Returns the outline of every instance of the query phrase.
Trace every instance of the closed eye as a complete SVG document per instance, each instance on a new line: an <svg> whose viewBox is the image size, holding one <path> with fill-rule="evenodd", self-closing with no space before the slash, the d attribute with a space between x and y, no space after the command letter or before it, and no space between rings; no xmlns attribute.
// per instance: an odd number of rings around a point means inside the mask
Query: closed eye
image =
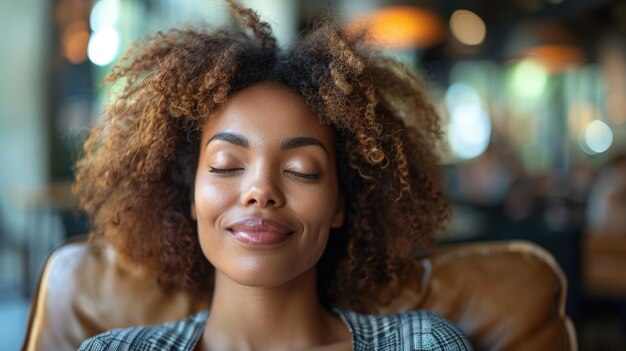
<svg viewBox="0 0 626 351"><path fill-rule="evenodd" d="M303 173L292 171L287 171L287 173L291 174L297 177L302 178L309 180L317 180L321 179L321 174L319 173L313 174L307 173Z"/></svg>
<svg viewBox="0 0 626 351"><path fill-rule="evenodd" d="M209 173L220 174L230 174L239 171L243 170L243 168L220 168L210 167Z"/></svg>

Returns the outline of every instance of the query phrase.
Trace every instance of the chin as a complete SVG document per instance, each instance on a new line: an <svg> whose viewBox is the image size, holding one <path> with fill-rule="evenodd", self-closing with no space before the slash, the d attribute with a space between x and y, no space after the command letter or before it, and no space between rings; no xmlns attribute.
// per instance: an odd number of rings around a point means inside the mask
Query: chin
<svg viewBox="0 0 626 351"><path fill-rule="evenodd" d="M252 257L238 260L222 270L217 267L215 268L231 280L243 286L263 288L275 288L306 277L310 275L315 280L315 271L314 266L310 267L294 265L292 260L286 260L283 262L277 262L271 259L253 258Z"/></svg>
<svg viewBox="0 0 626 351"><path fill-rule="evenodd" d="M233 281L243 286L261 288L275 288L287 284L293 280L298 278L300 274L289 272L282 272L272 269L256 269L252 270L247 270L244 272L237 270L237 272L221 272Z"/></svg>

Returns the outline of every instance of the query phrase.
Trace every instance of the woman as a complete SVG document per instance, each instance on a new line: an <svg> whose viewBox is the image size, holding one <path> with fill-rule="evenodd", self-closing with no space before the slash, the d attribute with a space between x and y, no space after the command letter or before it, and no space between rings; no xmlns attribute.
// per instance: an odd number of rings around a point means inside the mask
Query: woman
<svg viewBox="0 0 626 351"><path fill-rule="evenodd" d="M83 207L94 223L93 238L109 241L124 262L156 272L163 289L182 289L212 301L210 311L202 311L185 320L158 326L114 330L84 341L80 350L257 350L469 350L469 343L455 326L434 313L424 311L378 316L362 314L389 303L416 274L413 250L428 242L447 216L435 151L440 133L437 115L414 75L394 61L359 51L358 42L330 24L316 29L288 52L278 50L268 25L260 21L255 13L231 2L232 9L244 29L222 29L211 33L189 30L160 33L131 50L107 78L110 83L123 82L123 91L85 144L85 156L77 165L77 186Z"/></svg>

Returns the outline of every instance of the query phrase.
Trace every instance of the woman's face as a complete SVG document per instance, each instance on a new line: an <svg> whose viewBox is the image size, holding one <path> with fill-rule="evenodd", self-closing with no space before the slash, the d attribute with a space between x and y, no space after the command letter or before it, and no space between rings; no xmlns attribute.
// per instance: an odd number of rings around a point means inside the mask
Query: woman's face
<svg viewBox="0 0 626 351"><path fill-rule="evenodd" d="M343 207L339 197L333 132L328 126L322 125L300 96L282 85L273 83L259 83L231 95L225 105L210 117L202 132L200 155L195 184L195 198L191 213L197 221L200 245L204 254L217 270L238 283L250 286L267 287L279 286L314 268L325 249L330 229L343 225Z"/></svg>

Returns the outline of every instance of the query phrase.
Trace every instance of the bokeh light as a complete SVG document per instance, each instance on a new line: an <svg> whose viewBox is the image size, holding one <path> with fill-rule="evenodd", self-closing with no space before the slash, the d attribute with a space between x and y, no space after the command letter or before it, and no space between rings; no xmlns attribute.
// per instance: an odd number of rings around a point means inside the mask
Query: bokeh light
<svg viewBox="0 0 626 351"><path fill-rule="evenodd" d="M374 12L355 17L348 24L348 32L355 33L367 32L367 42L371 45L396 50L408 50L408 49L429 47L442 41L445 37L445 23L438 13L428 9L419 7L399 6L379 9Z"/></svg>
<svg viewBox="0 0 626 351"><path fill-rule="evenodd" d="M84 62L87 58L87 47L90 36L86 22L77 20L65 28L61 36L63 55L68 61L74 64L78 64Z"/></svg>
<svg viewBox="0 0 626 351"><path fill-rule="evenodd" d="M491 131L491 125L489 117L482 107L478 105L462 105L455 108L452 112L450 118L450 124L448 134L450 145L454 154L458 157L464 159L469 159L474 158L482 154L486 149L489 143Z"/></svg>
<svg viewBox="0 0 626 351"><path fill-rule="evenodd" d="M480 104L481 101L479 95L475 89L471 86L467 84L457 82L450 85L446 92L445 96L446 106L449 111L453 111L457 106L464 105L469 105Z"/></svg>
<svg viewBox="0 0 626 351"><path fill-rule="evenodd" d="M94 6L91 12L90 17L90 24L92 31L97 32L106 28L114 28L116 24L118 16L119 10L119 5L118 0L99 0Z"/></svg>
<svg viewBox="0 0 626 351"><path fill-rule="evenodd" d="M104 66L110 64L116 57L119 50L119 34L114 28L106 28L94 33L89 40L88 49L88 57L95 65Z"/></svg>
<svg viewBox="0 0 626 351"><path fill-rule="evenodd" d="M613 134L611 128L605 123L599 120L595 120L591 122L583 129L579 139L579 143L582 150L586 153L591 155L605 152L609 149L613 142Z"/></svg>
<svg viewBox="0 0 626 351"><path fill-rule="evenodd" d="M466 45L476 45L480 44L484 41L486 34L486 26L483 20L478 15L471 11L467 10L457 10L452 15L450 19L450 29L455 38L460 42Z"/></svg>
<svg viewBox="0 0 626 351"><path fill-rule="evenodd" d="M486 149L489 143L491 131L491 121L487 113L482 106L481 100L479 95L473 87L467 84L457 82L451 85L446 92L445 99L447 110L450 111L450 117L448 129L448 138L451 149L455 156L462 159L472 159L482 154Z"/></svg>
<svg viewBox="0 0 626 351"><path fill-rule="evenodd" d="M511 93L515 96L527 100L536 100L545 92L548 81L548 73L544 65L535 60L529 59L519 62L514 66L509 82Z"/></svg>

